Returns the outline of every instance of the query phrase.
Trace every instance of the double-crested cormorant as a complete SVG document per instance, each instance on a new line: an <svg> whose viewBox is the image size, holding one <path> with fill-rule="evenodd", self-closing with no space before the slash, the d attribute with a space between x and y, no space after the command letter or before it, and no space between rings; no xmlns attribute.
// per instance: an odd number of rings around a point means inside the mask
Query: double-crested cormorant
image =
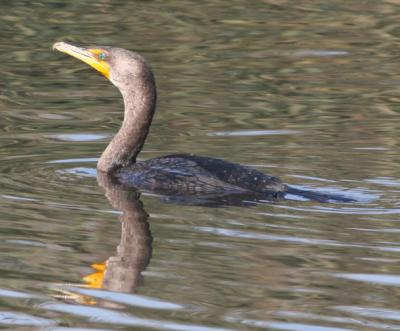
<svg viewBox="0 0 400 331"><path fill-rule="evenodd" d="M136 159L143 146L151 124L156 104L156 86L154 77L150 67L142 56L136 53L120 48L98 46L82 47L63 42L54 43L53 48L79 59L96 69L112 82L120 91L123 97L125 108L124 119L120 129L102 154L97 164L97 170L106 173L121 183L149 191L168 195L183 196L195 195L200 196L212 196L245 195L269 198L279 198L289 193L304 196L308 198L320 201L336 200L341 201L350 201L350 199L297 189L284 184L279 178L270 176L252 168L214 158L185 154L170 155L139 162Z"/></svg>

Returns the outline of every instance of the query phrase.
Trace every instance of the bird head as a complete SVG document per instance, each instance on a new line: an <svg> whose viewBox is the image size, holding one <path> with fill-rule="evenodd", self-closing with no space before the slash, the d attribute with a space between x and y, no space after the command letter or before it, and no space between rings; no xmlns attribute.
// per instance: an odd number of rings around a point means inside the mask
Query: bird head
<svg viewBox="0 0 400 331"><path fill-rule="evenodd" d="M151 78L153 81L153 76L150 67L142 56L137 53L121 48L105 46L79 46L64 42L58 42L53 45L53 49L60 51L76 58L84 62L95 69L102 74L121 90L124 90L127 86L131 86L135 81L138 82L144 81L145 78Z"/></svg>

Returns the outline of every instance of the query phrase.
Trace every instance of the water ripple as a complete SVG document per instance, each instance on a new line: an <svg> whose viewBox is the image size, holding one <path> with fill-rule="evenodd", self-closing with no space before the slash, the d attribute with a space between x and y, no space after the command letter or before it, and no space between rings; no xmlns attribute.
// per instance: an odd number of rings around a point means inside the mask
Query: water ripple
<svg viewBox="0 0 400 331"><path fill-rule="evenodd" d="M109 137L109 135L105 134L99 134L79 133L75 133L73 134L59 134L52 136L59 140L66 141L82 142L93 141L101 140Z"/></svg>
<svg viewBox="0 0 400 331"><path fill-rule="evenodd" d="M361 327L373 327L378 329L387 330L398 330L399 326L397 325L392 325L384 323L379 323L363 319L357 319L353 317L348 317L347 315L352 314L357 314L359 310L363 310L363 308L357 307L336 306L331 308L333 309L340 310L346 313L347 316L328 316L321 314L316 314L307 312L289 311L279 311L274 314L277 318L294 319L300 319L304 320L326 322L331 323L344 324L355 325ZM377 317L372 314L371 315L365 314L358 314L364 317ZM382 311L382 309L377 309L377 313ZM380 316L385 316L385 314L381 314ZM383 311L387 311L383 309Z"/></svg>
<svg viewBox="0 0 400 331"><path fill-rule="evenodd" d="M182 310L185 306L178 304L140 295L108 291L76 287L63 286L61 290L65 290L83 295L90 296L96 298L119 303L132 306L162 310ZM61 287L57 286L56 288L58 289Z"/></svg>
<svg viewBox="0 0 400 331"><path fill-rule="evenodd" d="M70 327L72 328L66 327L50 327L52 328L47 328L42 331L114 331L110 329L101 329L95 328L97 329L91 328L78 328Z"/></svg>
<svg viewBox="0 0 400 331"><path fill-rule="evenodd" d="M56 324L56 321L38 317L22 313L17 313L4 311L0 311L0 324L12 325L27 326L45 326L52 325Z"/></svg>
<svg viewBox="0 0 400 331"><path fill-rule="evenodd" d="M140 318L135 316L103 308L91 307L87 306L58 303L48 302L49 303L44 303L39 306L41 308L75 315L89 318L92 322L112 324L133 326L149 328L161 330L192 331L232 331L232 329L218 328L209 327L191 324L183 324L166 321Z"/></svg>
<svg viewBox="0 0 400 331"><path fill-rule="evenodd" d="M300 331L355 331L355 329L343 328L330 327L318 325L290 322L283 322L263 320L258 320L245 319L237 321L245 325L252 326L252 327L261 328L269 330L273 329L277 330Z"/></svg>
<svg viewBox="0 0 400 331"><path fill-rule="evenodd" d="M7 289L0 289L0 297L7 297L19 299L38 298L38 296L31 294L21 292Z"/></svg>
<svg viewBox="0 0 400 331"><path fill-rule="evenodd" d="M222 228L204 227L197 226L192 228L200 232L211 233L217 235L229 237L241 238L248 239L253 239L271 241L284 241L292 243L301 244L315 245L334 246L346 246L331 240L308 238L304 238L291 236L279 235L266 234L262 233Z"/></svg>
<svg viewBox="0 0 400 331"><path fill-rule="evenodd" d="M350 280L357 281L372 283L383 285L396 286L400 286L400 276L396 275L378 274L347 273L335 273L337 274L333 274L333 276Z"/></svg>
<svg viewBox="0 0 400 331"><path fill-rule="evenodd" d="M400 310L388 309L375 307L373 308L369 307L351 306L336 306L331 308L333 308L333 309L357 315L364 317L370 317L378 319L387 319L391 320L400 321Z"/></svg>
<svg viewBox="0 0 400 331"><path fill-rule="evenodd" d="M206 135L211 136L233 136L231 137L238 136L260 136L281 135L290 135L299 134L300 132L301 131L291 130L248 130L244 131L231 131L215 132L209 133Z"/></svg>

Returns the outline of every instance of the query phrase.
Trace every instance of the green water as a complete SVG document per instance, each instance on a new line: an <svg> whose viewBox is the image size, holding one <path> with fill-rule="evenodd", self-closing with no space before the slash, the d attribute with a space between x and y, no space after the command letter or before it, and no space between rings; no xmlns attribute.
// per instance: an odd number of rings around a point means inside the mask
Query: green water
<svg viewBox="0 0 400 331"><path fill-rule="evenodd" d="M400 247L399 243L400 187L399 165L400 93L399 21L400 9L396 1L134 1L110 0L88 1L15 1L0 2L0 328L18 330L175 330L194 331L247 330L339 331L348 330L399 330ZM151 62L157 79L159 103L151 132L140 158L145 159L171 153L187 152L217 157L249 165L278 176L291 185L347 195L358 201L350 204L324 204L294 199L243 207L212 208L172 204L149 194L135 195L104 183L97 184L95 162L122 120L122 101L117 90L99 74L75 59L51 50L52 43L67 40L87 44L119 46L138 51Z"/></svg>

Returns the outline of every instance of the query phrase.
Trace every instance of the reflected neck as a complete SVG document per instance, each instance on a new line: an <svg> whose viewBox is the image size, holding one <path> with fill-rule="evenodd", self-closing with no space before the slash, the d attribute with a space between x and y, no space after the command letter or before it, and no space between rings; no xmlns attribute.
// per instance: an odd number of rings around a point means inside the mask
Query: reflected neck
<svg viewBox="0 0 400 331"><path fill-rule="evenodd" d="M155 109L156 101L156 92L155 81L151 72L145 77L137 83L119 88L123 97L125 109L123 122L119 130L105 150L98 161L97 168L100 171L110 173L119 168L128 167L136 162L136 158L143 146L150 127Z"/></svg>

